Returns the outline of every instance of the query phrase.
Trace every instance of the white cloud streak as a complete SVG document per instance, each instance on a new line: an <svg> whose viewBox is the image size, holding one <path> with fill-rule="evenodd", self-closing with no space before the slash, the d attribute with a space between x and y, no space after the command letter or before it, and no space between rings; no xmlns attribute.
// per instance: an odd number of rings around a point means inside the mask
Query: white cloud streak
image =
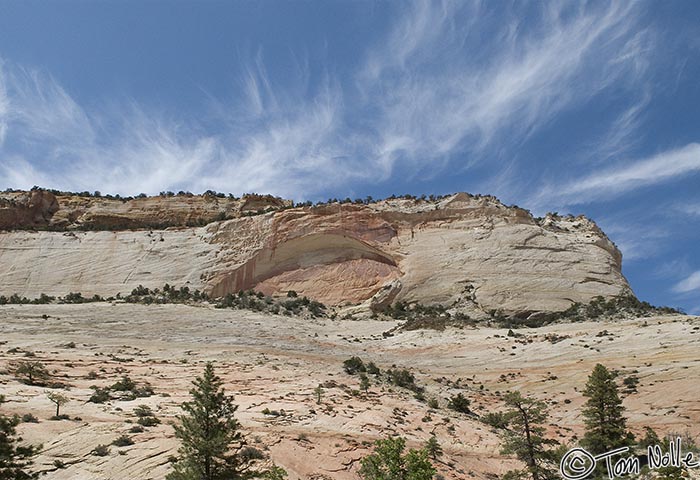
<svg viewBox="0 0 700 480"><path fill-rule="evenodd" d="M700 203L688 203L676 205L676 209L681 212L688 215L695 216L700 216Z"/></svg>
<svg viewBox="0 0 700 480"><path fill-rule="evenodd" d="M674 292L683 294L684 293L695 292L700 293L700 271L696 271L690 275L686 278L676 284L673 288Z"/></svg>
<svg viewBox="0 0 700 480"><path fill-rule="evenodd" d="M635 30L636 11L631 4L615 4L606 9L587 11L584 7L572 14L554 6L543 11L537 28L526 30L515 18L496 25L480 18L477 3L469 3L466 8L454 3L443 4L419 3L395 30L386 47L371 57L363 79L372 79L362 85L365 94L378 99L379 120L374 124L379 138L378 156L387 169L396 158L431 159L462 149L478 160L488 158L484 150L497 142L518 143L550 121L557 113L593 98L605 88L623 78L636 79L644 72L638 60L639 43L645 32ZM436 60L449 67L435 74L431 73ZM491 36L494 41L479 46L474 39ZM472 19L457 28L454 17ZM466 48L456 50L454 46L464 44Z"/></svg>
<svg viewBox="0 0 700 480"><path fill-rule="evenodd" d="M95 113L88 115L52 77L19 68L6 82L16 104L11 113L11 135L25 147L19 154L7 154L0 158L0 177L6 185L29 187L36 184L63 189L129 193L156 193L162 190L190 189L196 191L211 189L236 192L256 191L291 196L319 188L319 178L332 182L360 176L366 169L351 170L352 165L337 165L336 159L346 151L337 138L341 103L338 89L328 82L312 100L282 99L275 96L264 69L260 65L246 77L248 103L245 110L228 111L223 103L218 105L218 115L226 126L226 132L210 136L193 133L198 127L167 120L165 116L146 111L132 103L122 111L105 116ZM295 107L282 106L283 101Z"/></svg>
<svg viewBox="0 0 700 480"><path fill-rule="evenodd" d="M533 203L539 205L543 203L564 205L583 204L617 197L639 188L663 183L690 174L700 172L700 144L692 143L683 147L662 152L654 156L603 170L558 186L547 186L539 192Z"/></svg>
<svg viewBox="0 0 700 480"><path fill-rule="evenodd" d="M199 168L215 153L215 144L207 137L184 141L177 124L170 124L133 106L128 111L108 119L88 114L53 78L32 70L18 69L6 77L6 87L13 97L7 136L23 146L18 154L5 154L0 160L0 176L7 184L26 188L36 184L75 190L100 190L108 192L157 192L160 186L186 184L199 173ZM102 138L99 126L108 121L112 126L107 139Z"/></svg>
<svg viewBox="0 0 700 480"><path fill-rule="evenodd" d="M498 15L488 4L448 2L414 2L398 20L384 42L371 49L352 80L327 77L309 94L309 64L300 60L298 88L280 88L270 80L260 51L240 78L244 97L233 106L216 100L217 120L224 130L209 134L200 123L176 121L132 103L117 113L81 106L53 77L30 69L4 66L0 84L0 178L6 186L27 187L37 184L67 189L128 193L186 189L199 191L211 188L230 192L261 191L301 199L354 182L378 182L390 178L400 166L402 173L436 172L460 155L471 160L462 162L462 167L488 160L504 145L514 148L566 110L588 102L612 84L637 81L644 71L645 31L637 27L637 4L617 2L601 8L575 4L536 5L533 24L521 25L518 12ZM621 114L621 125L633 129L636 110ZM14 150L3 148L2 138L13 140Z"/></svg>
<svg viewBox="0 0 700 480"><path fill-rule="evenodd" d="M651 99L651 94L645 90L637 101L633 102L631 106L619 114L606 130L606 132L602 139L588 145L584 155L585 163L589 166L611 163L618 159L631 149L639 138L637 134L641 123L643 114Z"/></svg>

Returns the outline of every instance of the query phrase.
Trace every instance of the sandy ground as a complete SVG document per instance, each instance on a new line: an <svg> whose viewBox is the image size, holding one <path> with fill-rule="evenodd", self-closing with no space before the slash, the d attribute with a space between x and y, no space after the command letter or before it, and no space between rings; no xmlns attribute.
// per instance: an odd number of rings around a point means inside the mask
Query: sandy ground
<svg viewBox="0 0 700 480"><path fill-rule="evenodd" d="M294 479L356 479L359 460L370 451L372 441L395 433L406 437L410 447L421 447L433 433L446 452L436 465L445 478L490 478L518 464L500 454L498 434L475 418L446 409L447 399L460 391L471 400L476 415L501 409L500 394L515 389L547 401L551 408L550 435L571 444L583 429L579 410L585 399L580 393L593 366L598 362L620 371L620 380L635 374L639 379L637 392L624 395L630 427L637 434L650 425L660 433L688 433L697 439L700 434L700 318L672 316L609 322L567 324L515 331L520 337L508 337L506 329L473 328L407 332L384 336L396 322L304 319L177 305L150 306L102 303L79 305L0 306L0 392L8 398L2 412L35 415L40 423L22 423L18 429L27 441L44 444L35 466L49 479L163 479L169 470L169 457L177 452L177 444L171 424L180 412L179 404L187 399L191 380L201 372L205 361L213 361L239 406L237 414L249 445L265 452ZM358 378L344 373L341 362L354 354L383 368L411 368L429 398L438 398L440 407L432 410L409 392L372 379L369 393L358 392ZM64 393L72 400L62 410L71 420L50 420L55 408L44 395L48 389L21 384L12 374L12 365L21 360L38 360L45 363L56 379L70 385ZM156 395L131 401L113 400L104 404L87 403L92 385L109 386L126 374L140 383L150 381ZM98 444L108 444L135 425L134 407L143 404L151 406L163 423L132 435L135 445L111 448L106 457L90 454ZM313 391L318 384L325 384L321 404L317 404ZM276 416L262 414L265 408L285 414ZM54 461L61 460L66 468L56 468Z"/></svg>

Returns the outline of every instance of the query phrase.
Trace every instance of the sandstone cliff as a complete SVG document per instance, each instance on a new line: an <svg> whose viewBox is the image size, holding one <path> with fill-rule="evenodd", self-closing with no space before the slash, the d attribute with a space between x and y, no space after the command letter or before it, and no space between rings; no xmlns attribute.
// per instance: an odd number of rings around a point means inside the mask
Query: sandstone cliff
<svg viewBox="0 0 700 480"><path fill-rule="evenodd" d="M122 198L54 193L42 190L34 190L30 192L17 191L0 193L0 230L13 230L30 228L55 231L72 230L117 230L174 227L181 226L200 226L218 220L243 216L290 206L292 202L268 195L244 195L241 199L220 194L201 195L185 194L150 197Z"/></svg>
<svg viewBox="0 0 700 480"><path fill-rule="evenodd" d="M0 227L10 231L0 234L0 293L37 296L41 293L61 295L71 291L104 295L128 292L139 284L155 288L167 283L203 289L215 296L251 287L274 295L293 290L328 304L385 304L400 300L458 306L474 313L500 309L509 314L562 310L575 301L587 302L596 295L610 297L631 291L621 272L621 253L593 222L583 217L548 216L537 220L524 209L506 206L493 197L477 197L461 193L433 201L410 199L391 199L365 205L333 203L319 206L290 208L290 202L259 196L237 199L195 196L191 197L152 197L127 201L98 198L64 197L38 191L7 195L0 207ZM13 231L13 228L44 227L66 231ZM246 212L274 211L249 217ZM209 222L205 227L189 226Z"/></svg>

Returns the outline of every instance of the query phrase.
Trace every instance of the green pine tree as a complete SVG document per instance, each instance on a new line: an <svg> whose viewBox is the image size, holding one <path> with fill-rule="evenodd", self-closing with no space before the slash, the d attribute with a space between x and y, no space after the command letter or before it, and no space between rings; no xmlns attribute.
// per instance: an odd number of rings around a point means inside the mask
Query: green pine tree
<svg viewBox="0 0 700 480"><path fill-rule="evenodd" d="M316 397L316 402L317 404L321 404L322 396L324 392L324 390L321 384L319 384L314 390L314 394Z"/></svg>
<svg viewBox="0 0 700 480"><path fill-rule="evenodd" d="M532 480L546 480L558 478L558 458L559 454L556 448L559 442L545 437L543 425L549 417L545 403L528 397L524 397L518 392L509 392L505 397L505 403L510 409L506 414L508 428L504 434L503 454L513 454L526 465L526 469L507 472L509 478L532 478Z"/></svg>
<svg viewBox="0 0 700 480"><path fill-rule="evenodd" d="M436 437L434 435L426 442L425 449L431 459L436 460L444 453L440 445Z"/></svg>
<svg viewBox="0 0 700 480"><path fill-rule="evenodd" d="M588 379L583 395L589 397L582 412L586 429L581 445L594 455L600 454L624 446L632 445L633 438L626 428L626 420L623 415L624 409L613 374L603 365L597 363Z"/></svg>
<svg viewBox="0 0 700 480"><path fill-rule="evenodd" d="M20 422L19 416L14 416L10 417L0 413L0 480L29 480L38 478L39 474L27 472L27 468L32 464L31 457L37 453L38 447L33 446L17 445L22 439L16 435L16 427ZM4 403L4 397L0 395L0 404Z"/></svg>
<svg viewBox="0 0 700 480"><path fill-rule="evenodd" d="M366 393L370 387L370 383L369 379L365 373L361 373L360 376L360 386L359 384L360 389L364 391Z"/></svg>
<svg viewBox="0 0 700 480"><path fill-rule="evenodd" d="M428 452L424 449L419 450L411 449L404 455L405 441L402 437L396 437L376 441L374 452L361 460L360 477L365 480L431 480L436 472L428 457Z"/></svg>
<svg viewBox="0 0 700 480"><path fill-rule="evenodd" d="M214 372L212 363L207 363L204 374L193 381L194 388L190 390L192 400L181 405L185 413L179 417L180 424L174 427L176 436L182 443L178 460L174 465L174 471L167 476L167 480L230 480L243 478L236 455L231 453L232 446L241 441L238 422L233 416L238 407L233 404L233 398L226 395L222 386L222 380Z"/></svg>

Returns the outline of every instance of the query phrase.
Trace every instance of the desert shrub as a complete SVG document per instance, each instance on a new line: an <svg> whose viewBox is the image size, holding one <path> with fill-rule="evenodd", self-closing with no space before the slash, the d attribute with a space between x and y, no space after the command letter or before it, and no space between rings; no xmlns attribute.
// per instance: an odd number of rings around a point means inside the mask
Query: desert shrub
<svg viewBox="0 0 700 480"><path fill-rule="evenodd" d="M0 296L0 304L27 304L31 303L31 300L25 297L20 296L17 294L12 294L9 298L4 296Z"/></svg>
<svg viewBox="0 0 700 480"><path fill-rule="evenodd" d="M481 417L481 421L486 424L494 428L499 429L505 429L508 425L509 421L508 417L505 413L501 412L489 412Z"/></svg>
<svg viewBox="0 0 700 480"><path fill-rule="evenodd" d="M142 433L145 431L143 426L141 425L134 425L129 429L129 433L135 434L138 433Z"/></svg>
<svg viewBox="0 0 700 480"><path fill-rule="evenodd" d="M365 372L366 368L362 359L356 356L353 356L343 362L343 367L346 373L353 375L360 372Z"/></svg>
<svg viewBox="0 0 700 480"><path fill-rule="evenodd" d="M637 387L639 383L639 378L635 375L630 375L623 380L623 384L625 388L625 392L628 393L633 393L637 392Z"/></svg>
<svg viewBox="0 0 700 480"><path fill-rule="evenodd" d="M45 385L45 381L50 377L50 375L44 364L38 361L19 361L14 368L14 373L17 379L29 385Z"/></svg>
<svg viewBox="0 0 700 480"><path fill-rule="evenodd" d="M48 304L54 301L55 300L55 296L50 296L43 293L37 298L32 300L31 303L34 304Z"/></svg>
<svg viewBox="0 0 700 480"><path fill-rule="evenodd" d="M138 424L144 427L152 427L160 424L161 423L160 419L157 418L152 416L147 416L145 417L140 417L137 421Z"/></svg>
<svg viewBox="0 0 700 480"><path fill-rule="evenodd" d="M465 397L461 392L449 398L448 407L458 412L465 413L470 413L470 400Z"/></svg>
<svg viewBox="0 0 700 480"><path fill-rule="evenodd" d="M110 388L110 390L119 392L128 391L132 391L136 389L136 385L134 381L129 378L128 376L124 376L118 381L113 384Z"/></svg>
<svg viewBox="0 0 700 480"><path fill-rule="evenodd" d="M366 364L366 370L368 374L376 375L380 375L381 373L380 369L376 366L374 362L371 361Z"/></svg>
<svg viewBox="0 0 700 480"><path fill-rule="evenodd" d="M111 396L109 390L110 389L93 386L91 387L94 391L90 398L89 397L88 402L95 403L104 403L110 400Z"/></svg>
<svg viewBox="0 0 700 480"><path fill-rule="evenodd" d="M108 455L110 451L108 446L107 445L99 444L92 450L91 454L97 456L102 456L100 457L106 456Z"/></svg>
<svg viewBox="0 0 700 480"><path fill-rule="evenodd" d="M266 458L265 454L259 449L252 446L244 446L239 452L238 456L242 461L246 463L255 460L261 460Z"/></svg>
<svg viewBox="0 0 700 480"><path fill-rule="evenodd" d="M389 382L399 387L406 388L416 393L421 393L425 390L416 384L414 375L407 369L390 369L386 372Z"/></svg>
<svg viewBox="0 0 700 480"><path fill-rule="evenodd" d="M25 413L27 414L22 415L22 422L27 423L39 423L39 419L34 415L30 413Z"/></svg>
<svg viewBox="0 0 700 480"><path fill-rule="evenodd" d="M70 420L70 416L66 414L58 414L60 415L55 415L49 418L50 420L57 421L66 420Z"/></svg>
<svg viewBox="0 0 700 480"><path fill-rule="evenodd" d="M137 398L142 398L152 396L154 393L152 386L147 382L142 385L139 385L128 376L124 376L107 389L110 391L120 393L119 398L123 400L133 400Z"/></svg>
<svg viewBox="0 0 700 480"><path fill-rule="evenodd" d="M112 442L112 445L119 447L124 447L129 446L134 444L134 442L132 438L127 435L122 435L116 439Z"/></svg>
<svg viewBox="0 0 700 480"><path fill-rule="evenodd" d="M149 383L145 383L145 384L135 388L132 390L134 394L137 398L143 398L148 397L154 395L154 391L152 387Z"/></svg>
<svg viewBox="0 0 700 480"><path fill-rule="evenodd" d="M138 418L154 416L154 414L150 406L141 404L134 408L133 412Z"/></svg>

